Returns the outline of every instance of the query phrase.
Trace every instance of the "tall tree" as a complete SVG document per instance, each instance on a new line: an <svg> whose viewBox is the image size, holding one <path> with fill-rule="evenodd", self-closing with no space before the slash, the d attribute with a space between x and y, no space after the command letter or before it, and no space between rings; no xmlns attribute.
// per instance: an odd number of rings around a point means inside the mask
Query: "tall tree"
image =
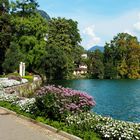
<svg viewBox="0 0 140 140"><path fill-rule="evenodd" d="M6 12L6 14L9 10L9 1L7 0L0 0L0 15L3 15L1 14Z"/></svg>
<svg viewBox="0 0 140 140"><path fill-rule="evenodd" d="M19 51L23 54L22 61L24 61L26 63L26 67L28 71L33 72L39 73L39 72L43 74L45 73L43 69L46 69L43 67L44 65L44 58L46 54L45 49L46 45L46 41L44 39L46 36L48 24L47 20L42 17L38 12L37 9L38 5L35 0L23 0L25 1L20 0L19 1L13 2L12 3L11 19L12 35L12 44L14 44L19 47ZM8 61L6 61L7 66L8 65ZM6 68L4 66L5 70L6 72ZM9 48L14 48L12 47L11 47ZM10 65L10 60L9 63Z"/></svg>
<svg viewBox="0 0 140 140"><path fill-rule="evenodd" d="M67 78L72 74L74 67L74 58L76 58L75 52L80 48L79 44L81 40L78 28L77 27L77 22L74 21L70 19L71 20L68 20L64 18L53 18L49 23L49 28L47 46L47 50L48 54L46 62L47 67L46 68L46 73L49 79L62 79Z"/></svg>
<svg viewBox="0 0 140 140"><path fill-rule="evenodd" d="M22 54L20 50L18 45L14 43L11 43L10 47L8 48L5 55L5 59L2 65L3 67L5 72L10 73L15 72L13 71L18 71L19 65L22 60L23 60L24 56L24 54Z"/></svg>
<svg viewBox="0 0 140 140"><path fill-rule="evenodd" d="M12 12L13 15L15 12L16 16L17 14L22 17L27 17L35 13L36 13L37 9L38 6L39 8L39 6L36 0L18 0L15 2L11 2Z"/></svg>
<svg viewBox="0 0 140 140"><path fill-rule="evenodd" d="M88 66L88 70L92 77L93 78L99 79L103 79L104 77L104 69L103 58L103 54L100 50L96 50L93 52L89 53L89 57L90 65Z"/></svg>
<svg viewBox="0 0 140 140"><path fill-rule="evenodd" d="M106 78L139 78L140 76L140 45L136 37L134 36L132 36L126 33L119 33L118 35L114 37L112 41L110 43L106 44L104 53L104 57L105 69L106 73L105 74ZM113 68L109 68L109 66L111 67Z"/></svg>
<svg viewBox="0 0 140 140"><path fill-rule="evenodd" d="M10 23L11 25L10 21L11 22L10 20L10 16L8 12L9 10L9 4L8 0L0 0L0 74L2 74L3 70L2 65L5 58L5 55L6 51L9 47L11 38L11 30Z"/></svg>

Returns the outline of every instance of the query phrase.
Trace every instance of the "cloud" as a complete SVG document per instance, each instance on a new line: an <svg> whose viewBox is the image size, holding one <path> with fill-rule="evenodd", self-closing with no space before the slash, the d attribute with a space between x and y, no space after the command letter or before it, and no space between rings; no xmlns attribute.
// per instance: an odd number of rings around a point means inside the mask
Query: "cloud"
<svg viewBox="0 0 140 140"><path fill-rule="evenodd" d="M139 12L137 18L138 18L137 22L134 24L133 25L134 30L138 32L140 31L140 13Z"/></svg>
<svg viewBox="0 0 140 140"><path fill-rule="evenodd" d="M85 27L82 33L83 33L84 36L86 36L83 40L84 48L85 46L87 50L88 49L95 45L99 44L101 41L101 40L95 33L95 26L94 25L90 25L90 26Z"/></svg>
<svg viewBox="0 0 140 140"><path fill-rule="evenodd" d="M140 31L140 21L136 23L133 25L133 26L136 31Z"/></svg>
<svg viewBox="0 0 140 140"><path fill-rule="evenodd" d="M137 28L137 31L135 26L134 28L134 24L137 24L135 23L140 22L140 11L133 9L135 10L130 10L112 17L113 16L107 17L103 15L97 15L99 16L94 15L91 16L95 18L91 18L90 12L88 15L84 14L79 14L79 16L82 15L83 17L76 17L75 20L79 21L79 27L82 38L82 45L87 49L93 46L98 44L99 45L104 46L106 42L110 42L113 38L115 36L119 33L123 33L121 32L127 33L133 36L137 36L140 41L140 29L139 32ZM84 17L84 21L82 18Z"/></svg>
<svg viewBox="0 0 140 140"><path fill-rule="evenodd" d="M140 20L140 13L138 13L138 17Z"/></svg>
<svg viewBox="0 0 140 140"><path fill-rule="evenodd" d="M135 36L134 33L131 33L133 32L128 29L127 29L123 31L125 32L123 33L127 33L132 36Z"/></svg>

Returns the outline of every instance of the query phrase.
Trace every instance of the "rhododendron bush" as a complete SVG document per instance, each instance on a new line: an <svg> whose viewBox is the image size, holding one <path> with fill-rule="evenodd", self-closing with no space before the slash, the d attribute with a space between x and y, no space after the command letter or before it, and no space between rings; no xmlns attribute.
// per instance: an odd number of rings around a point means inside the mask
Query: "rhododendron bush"
<svg viewBox="0 0 140 140"><path fill-rule="evenodd" d="M43 87L38 90L36 94L37 94L36 99L34 111L35 114L40 115L47 117L49 117L55 119L63 119L69 114L73 114L82 112L86 112L90 110L91 108L95 106L95 102L92 97L93 96L89 96L87 93L75 90L73 90L69 88L65 88L60 86L56 87L53 85L49 85Z"/></svg>

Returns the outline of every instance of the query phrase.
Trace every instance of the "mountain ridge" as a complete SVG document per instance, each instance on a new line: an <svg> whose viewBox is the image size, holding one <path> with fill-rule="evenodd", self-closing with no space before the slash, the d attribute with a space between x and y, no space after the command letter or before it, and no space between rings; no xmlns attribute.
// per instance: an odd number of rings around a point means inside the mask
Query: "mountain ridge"
<svg viewBox="0 0 140 140"><path fill-rule="evenodd" d="M96 45L87 50L90 51L94 51L98 49L99 50L102 52L104 51L104 47L102 46Z"/></svg>
<svg viewBox="0 0 140 140"><path fill-rule="evenodd" d="M50 20L51 20L50 16L43 10L38 10L39 14L44 18L49 21Z"/></svg>

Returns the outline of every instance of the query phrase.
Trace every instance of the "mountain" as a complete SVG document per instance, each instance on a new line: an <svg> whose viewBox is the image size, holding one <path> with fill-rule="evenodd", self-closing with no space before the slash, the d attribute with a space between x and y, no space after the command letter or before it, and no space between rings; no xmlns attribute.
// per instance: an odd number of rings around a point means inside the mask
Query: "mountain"
<svg viewBox="0 0 140 140"><path fill-rule="evenodd" d="M87 51L94 51L98 49L102 52L104 51L104 47L103 46L99 46L97 45L92 47Z"/></svg>
<svg viewBox="0 0 140 140"><path fill-rule="evenodd" d="M50 17L46 12L42 10L38 10L39 14L44 18L47 20L48 20L52 19Z"/></svg>

